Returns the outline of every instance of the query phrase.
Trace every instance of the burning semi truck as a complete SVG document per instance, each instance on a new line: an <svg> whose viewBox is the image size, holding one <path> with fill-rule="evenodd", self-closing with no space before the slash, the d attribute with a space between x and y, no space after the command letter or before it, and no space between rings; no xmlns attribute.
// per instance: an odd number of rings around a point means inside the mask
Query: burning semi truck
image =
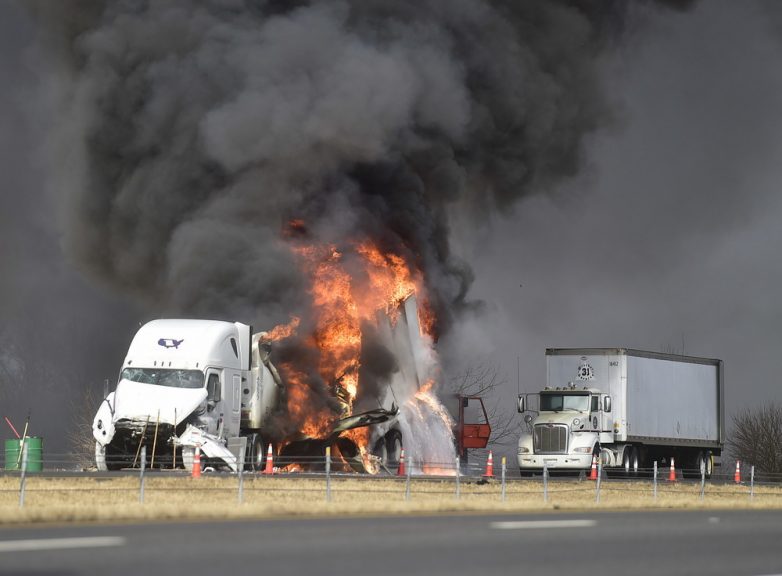
<svg viewBox="0 0 782 576"><path fill-rule="evenodd" d="M674 459L677 467L697 475L701 469L709 478L724 446L724 400L723 365L721 360L625 349L547 349L547 384L540 394L519 396L518 411L524 412L528 430L521 434L518 445L518 462L522 476L542 472L545 467L552 472L589 470L594 457L606 468L616 468L631 476L650 468L653 462ZM537 411L529 400L538 400Z"/></svg>
<svg viewBox="0 0 782 576"><path fill-rule="evenodd" d="M107 471L136 465L142 445L147 445L147 460L157 452L157 461L191 468L195 450L199 448L210 463L236 470L243 455L247 468L262 468L269 444L293 469L307 468L331 446L337 460L351 470L373 473L397 464L403 444L414 440L416 414L431 427L431 416L440 420L447 440L452 424L432 393L429 373L432 350L420 331L416 296L411 294L389 309L376 311L371 332L395 360L394 370L380 383L375 383L369 409L354 413L350 378L344 375L332 385L334 410L327 414L295 414L307 405L299 396L302 388L291 387L272 362L272 343L280 334L265 332L254 333L250 325L212 320L154 320L141 327L133 338L122 366L116 389L103 400L93 421L96 468ZM412 406L407 418L400 414L400 407ZM291 419L305 424L291 432ZM427 405L436 408L424 414ZM287 371L296 378L296 370Z"/></svg>

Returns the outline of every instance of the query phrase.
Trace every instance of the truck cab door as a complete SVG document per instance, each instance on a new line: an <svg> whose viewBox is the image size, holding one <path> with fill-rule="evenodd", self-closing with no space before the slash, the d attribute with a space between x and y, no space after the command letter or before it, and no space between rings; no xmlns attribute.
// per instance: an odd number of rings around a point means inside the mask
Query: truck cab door
<svg viewBox="0 0 782 576"><path fill-rule="evenodd" d="M241 410L242 390L242 376L240 371L230 370L227 375L230 379L230 389L226 392L231 395L227 402L225 419L226 423L225 437L234 437L239 435L240 431Z"/></svg>
<svg viewBox="0 0 782 576"><path fill-rule="evenodd" d="M613 408L611 399L609 395L604 394L600 396L600 439L601 443L611 443L614 441L613 426Z"/></svg>
<svg viewBox="0 0 782 576"><path fill-rule="evenodd" d="M207 423L207 432L211 434L218 434L222 422L223 402L223 388L219 371L210 369L207 373L207 381L206 387L207 389L206 412L201 419Z"/></svg>

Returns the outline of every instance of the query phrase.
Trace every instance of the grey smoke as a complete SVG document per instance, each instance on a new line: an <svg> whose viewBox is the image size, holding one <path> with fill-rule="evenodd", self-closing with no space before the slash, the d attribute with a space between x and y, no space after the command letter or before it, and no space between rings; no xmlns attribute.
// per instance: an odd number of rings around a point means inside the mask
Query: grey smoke
<svg viewBox="0 0 782 576"><path fill-rule="evenodd" d="M266 328L307 306L302 281L282 233L289 218L303 217L314 240L344 244L347 237L365 234L423 267L445 333L453 319L468 309L472 270L453 248L453 217L468 215L472 223L537 192L547 191L580 171L585 138L612 118L600 75L602 56L615 50L633 27L626 2L477 2L236 2L27 2L35 27L15 4L1 7L2 72L8 75L2 94L4 190L2 197L2 330L3 406L20 418L30 404L44 404L53 439L68 425L61 407L82 389L113 376L138 318L177 314L241 319ZM69 264L97 279L99 288L88 287ZM9 382L21 391L17 401L8 402ZM49 165L30 160L44 149ZM42 373L31 378L19 374L34 367ZM61 209L56 223L52 203Z"/></svg>
<svg viewBox="0 0 782 576"><path fill-rule="evenodd" d="M306 302L302 280L281 233L288 218L303 218L315 239L348 246L351 238L369 236L425 270L428 287L444 329L464 305L472 276L468 267L450 249L448 211L455 205L485 213L547 188L579 169L582 139L608 119L607 106L596 70L596 57L617 31L603 23L620 21L627 10L623 3L497 2L462 0L454 2L302 2L287 8L277 2L255 3L237 1L70 3L66 24L59 3L38 2L34 15L58 66L59 146L51 157L63 201L66 252L99 279L135 296L156 312L256 318L265 324L284 320Z"/></svg>

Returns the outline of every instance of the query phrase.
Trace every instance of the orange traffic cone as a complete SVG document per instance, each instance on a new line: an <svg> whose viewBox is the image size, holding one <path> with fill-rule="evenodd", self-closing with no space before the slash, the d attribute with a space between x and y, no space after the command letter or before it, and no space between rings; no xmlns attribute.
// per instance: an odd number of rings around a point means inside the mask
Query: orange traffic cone
<svg viewBox="0 0 782 576"><path fill-rule="evenodd" d="M197 445L194 450L193 465L191 474L192 478L201 478L201 467L200 446Z"/></svg>
<svg viewBox="0 0 782 576"><path fill-rule="evenodd" d="M672 482L676 481L675 460L672 456L670 463L670 467L669 472L668 481Z"/></svg>
<svg viewBox="0 0 782 576"><path fill-rule="evenodd" d="M488 458L486 464L486 470L484 476L485 477L493 477L493 456L492 451L489 451Z"/></svg>
<svg viewBox="0 0 782 576"><path fill-rule="evenodd" d="M265 468L263 472L265 474L274 474L273 467L273 454L271 442L268 447L267 454L266 463Z"/></svg>
<svg viewBox="0 0 782 576"><path fill-rule="evenodd" d="M589 475L589 479L592 480L597 480L598 476L597 465L597 456L593 455L590 473Z"/></svg>
<svg viewBox="0 0 782 576"><path fill-rule="evenodd" d="M736 466L734 474L734 482L738 484L741 483L740 461L736 461Z"/></svg>
<svg viewBox="0 0 782 576"><path fill-rule="evenodd" d="M400 476L405 476L406 474L405 461L405 457L404 448L401 448L399 463L397 475Z"/></svg>

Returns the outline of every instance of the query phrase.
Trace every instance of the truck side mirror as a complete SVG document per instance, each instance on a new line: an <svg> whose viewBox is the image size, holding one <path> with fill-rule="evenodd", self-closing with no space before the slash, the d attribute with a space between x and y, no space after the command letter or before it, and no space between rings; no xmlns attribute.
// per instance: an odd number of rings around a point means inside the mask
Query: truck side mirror
<svg viewBox="0 0 782 576"><path fill-rule="evenodd" d="M610 396L606 396L605 395L603 404L604 406L604 411L608 413L609 412L611 412L611 398Z"/></svg>
<svg viewBox="0 0 782 576"><path fill-rule="evenodd" d="M529 424L532 422L533 418L531 414L526 414L524 418L525 423Z"/></svg>
<svg viewBox="0 0 782 576"><path fill-rule="evenodd" d="M522 413L526 411L526 406L525 397L521 395L519 395L518 400L518 404L517 408L519 413Z"/></svg>

